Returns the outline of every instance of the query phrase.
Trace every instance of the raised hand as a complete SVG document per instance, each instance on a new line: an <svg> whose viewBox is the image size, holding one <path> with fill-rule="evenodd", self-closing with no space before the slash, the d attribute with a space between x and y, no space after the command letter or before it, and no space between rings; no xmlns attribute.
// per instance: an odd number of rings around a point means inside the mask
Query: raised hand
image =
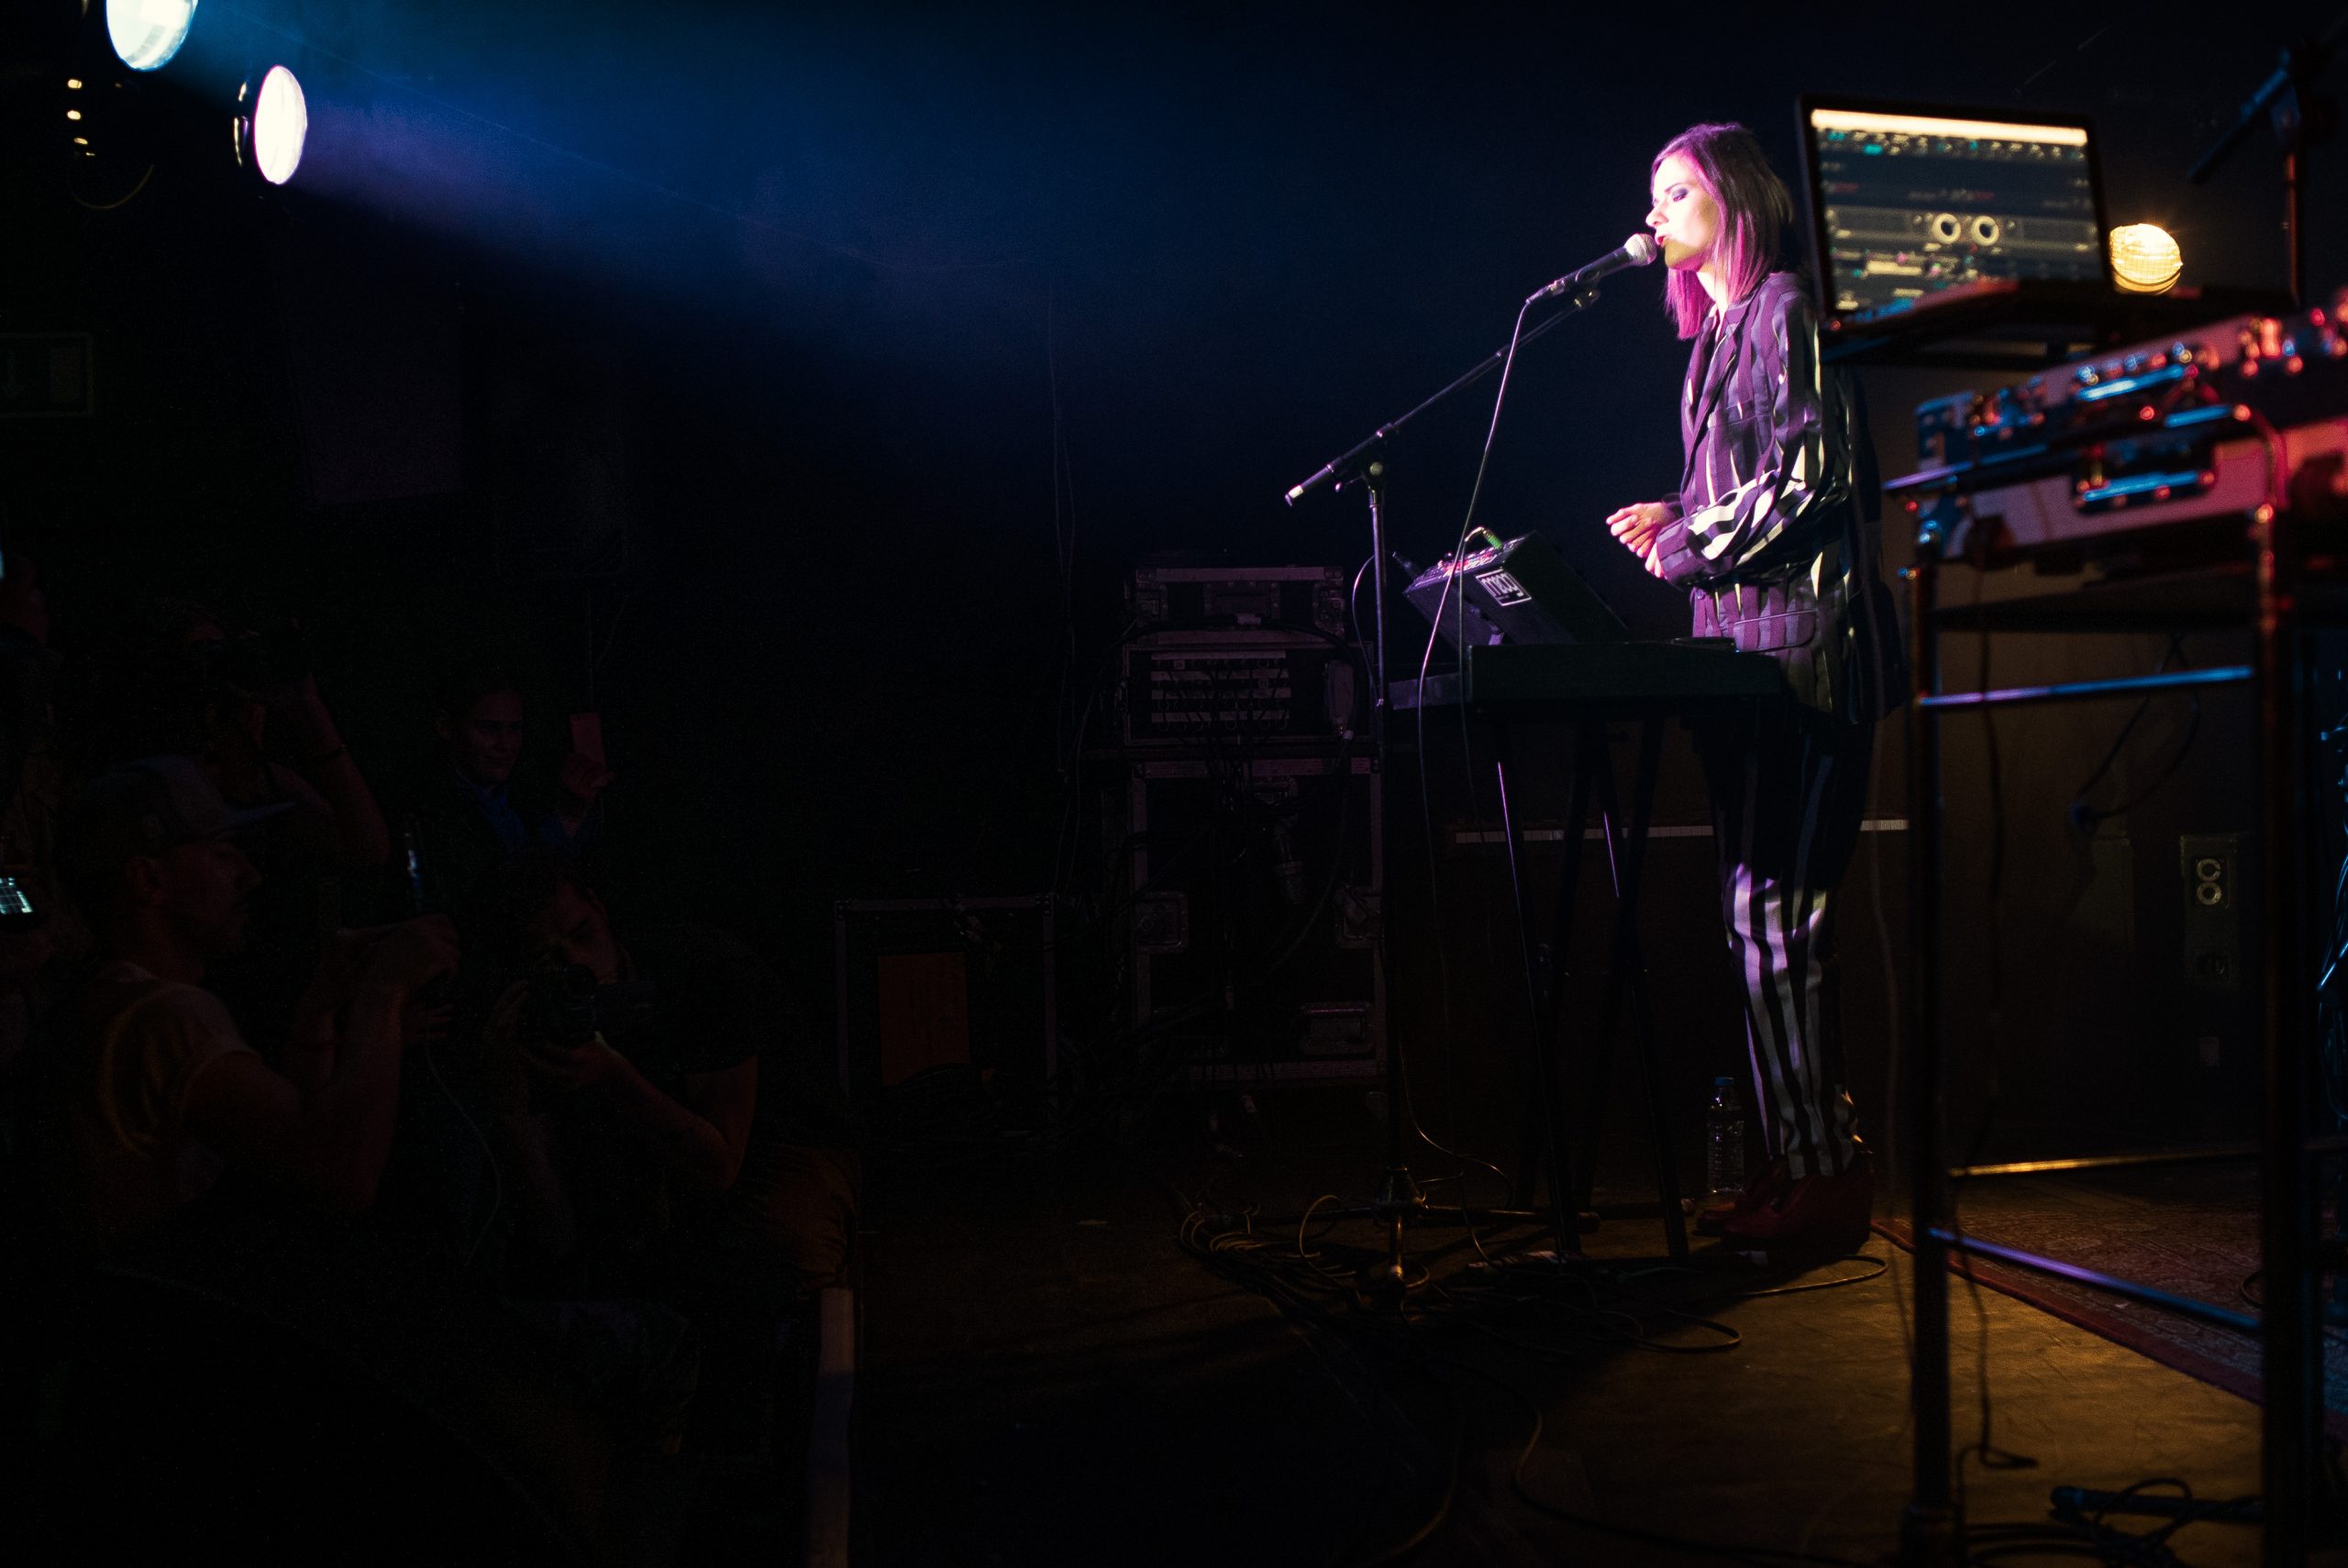
<svg viewBox="0 0 2348 1568"><path fill-rule="evenodd" d="M615 776L603 763L582 752L573 752L564 760L558 776L559 813L567 823L575 823L584 819L602 792L613 782Z"/></svg>
<svg viewBox="0 0 2348 1568"><path fill-rule="evenodd" d="M381 986L407 997L441 976L455 972L460 958L455 926L446 916L433 915L375 930L359 959L360 984Z"/></svg>

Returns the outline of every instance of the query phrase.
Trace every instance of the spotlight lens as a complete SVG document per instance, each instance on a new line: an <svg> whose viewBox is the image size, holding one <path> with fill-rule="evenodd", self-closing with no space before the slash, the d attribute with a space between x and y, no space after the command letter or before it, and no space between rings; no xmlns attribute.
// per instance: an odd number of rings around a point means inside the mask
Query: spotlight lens
<svg viewBox="0 0 2348 1568"><path fill-rule="evenodd" d="M106 25L114 49L125 63L135 70L152 71L164 65L174 56L190 32L197 0L105 0Z"/></svg>
<svg viewBox="0 0 2348 1568"><path fill-rule="evenodd" d="M304 92L291 71L281 65L269 69L253 103L251 134L255 166L270 183L283 185L294 176L303 154L307 127L306 105Z"/></svg>

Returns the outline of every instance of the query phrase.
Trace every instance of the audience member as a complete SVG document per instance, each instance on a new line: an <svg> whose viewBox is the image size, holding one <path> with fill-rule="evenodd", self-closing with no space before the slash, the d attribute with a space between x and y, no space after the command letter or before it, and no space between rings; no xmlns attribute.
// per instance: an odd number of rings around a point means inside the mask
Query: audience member
<svg viewBox="0 0 2348 1568"><path fill-rule="evenodd" d="M419 988L456 966L454 929L437 918L336 936L296 1007L278 1067L264 1060L223 1001L204 985L210 971L242 947L249 902L261 877L235 837L292 809L290 802L233 810L192 758L158 755L95 778L66 811L63 865L94 933L95 966L63 1008L52 1046L56 1118L50 1153L50 1191L64 1241L90 1250L155 1227L236 1171L329 1212L353 1214L371 1205L388 1146L400 1088L404 1012Z"/></svg>
<svg viewBox="0 0 2348 1568"><path fill-rule="evenodd" d="M611 1465L677 1440L693 1381L693 1349L680 1320L626 1316L634 1364L598 1351L618 1331L581 1309L564 1315L513 1313L438 1256L377 1225L316 1223L371 1209L393 1138L417 995L456 969L455 930L444 916L335 935L294 1013L294 1031L273 1066L206 982L211 968L238 952L259 874L236 840L292 808L230 809L193 758L156 756L100 775L64 814L64 865L96 938L93 967L40 1048L39 1108L14 1170L32 1169L48 1220L39 1239L100 1265L54 1300L94 1307L88 1355L126 1376L83 1378L74 1393L116 1413L104 1430L200 1430L303 1487L318 1455L343 1507L396 1510L413 1474L476 1479L561 1511L556 1529L597 1531ZM247 1555L297 1531L270 1507L265 1482L248 1504L227 1466L180 1455L205 1483L173 1492L155 1482L128 1487L119 1518L166 1548L197 1527ZM62 1473L111 1485L113 1448L84 1435ZM439 1560L474 1524L417 1525L413 1560ZM348 1379L332 1404L304 1402L319 1380ZM200 1309L194 1332L172 1304ZM286 1430L285 1410L310 1424Z"/></svg>
<svg viewBox="0 0 2348 1568"><path fill-rule="evenodd" d="M52 687L56 660L50 646L48 608L38 560L11 540L0 540L0 812L5 812L19 791L28 758L53 730Z"/></svg>
<svg viewBox="0 0 2348 1568"><path fill-rule="evenodd" d="M599 802L613 776L599 759L572 749L559 767L552 801L516 800L516 772L525 739L525 703L517 681L498 666L478 665L461 669L437 690L434 701L435 758L406 814L421 866L399 870L420 877L423 906L446 911L461 908L487 875L512 858L532 848L549 847L583 855L600 834Z"/></svg>
<svg viewBox="0 0 2348 1568"><path fill-rule="evenodd" d="M287 623L265 633L237 629L205 607L187 600L159 598L144 602L98 653L92 763L101 768L149 755L183 755L197 758L227 804L249 808L284 802L294 807L289 823L322 828L326 864L335 870L360 873L383 865L389 854L389 836L374 796L343 741L310 667L308 645L297 624Z"/></svg>
<svg viewBox="0 0 2348 1568"><path fill-rule="evenodd" d="M849 1258L860 1173L836 1094L824 1091L820 1053L772 972L738 943L703 926L650 928L619 941L603 901L572 863L541 849L515 857L493 878L479 907L480 930L502 958L533 972L502 999L490 1027L489 1067L526 1237L565 1263L564 1275L594 1294L652 1296L675 1304L703 1338L705 1395L695 1419L700 1441L731 1448L756 1442L768 1416L776 1326L808 1290L838 1278Z"/></svg>
<svg viewBox="0 0 2348 1568"><path fill-rule="evenodd" d="M53 955L78 956L87 939L63 899L56 869L56 819L64 787L54 714L54 687L59 660L49 646L49 614L38 561L9 537L0 550L0 875L13 878L32 911L0 911L0 1071L24 1048L39 1002L39 976Z"/></svg>
<svg viewBox="0 0 2348 1568"><path fill-rule="evenodd" d="M323 935L346 923L343 885L349 877L372 878L388 857L388 837L378 804L320 693L300 628L289 623L263 635L233 629L221 617L190 601L164 598L147 601L95 654L90 728L93 766L106 768L146 755L181 755L195 758L227 805L242 811L284 806L245 843L262 877L239 952L216 968L210 983L254 1035L274 1042L290 1029L290 1006L320 960Z"/></svg>
<svg viewBox="0 0 2348 1568"><path fill-rule="evenodd" d="M188 600L151 600L75 664L88 698L61 741L44 595L29 555L0 553L0 872L17 872L50 923L28 932L0 900L0 1148L13 1179L8 1233L127 1269L151 1256L207 1257L216 1235L240 1236L250 1255L228 1270L265 1310L282 1286L320 1331L390 1368L423 1353L367 1309L369 1269L408 1268L452 1341L521 1361L550 1349L545 1374L588 1389L623 1452L674 1448L689 1408L694 1445L739 1452L772 1441L781 1331L811 1289L839 1277L848 1260L861 1170L828 1063L772 972L731 938L691 924L642 928L621 944L580 855L597 845L609 768L576 730L550 796L515 789L525 708L517 684L496 670L472 670L437 693L432 778L415 798L402 856L320 691L297 631L249 634ZM424 876L395 905L487 915L513 985L456 992L457 930L443 913L360 931L344 929L350 878L373 889L385 863ZM43 968L61 982L45 1022L29 1028ZM360 1227L303 1220L374 1211ZM445 1032L460 1003L471 1026ZM450 1239L463 1268L441 1267Z"/></svg>

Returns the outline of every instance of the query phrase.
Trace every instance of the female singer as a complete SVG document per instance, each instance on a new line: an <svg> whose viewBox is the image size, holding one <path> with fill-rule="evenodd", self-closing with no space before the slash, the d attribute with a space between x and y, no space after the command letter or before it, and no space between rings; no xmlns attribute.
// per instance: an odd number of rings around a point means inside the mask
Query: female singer
<svg viewBox="0 0 2348 1568"><path fill-rule="evenodd" d="M1699 124L1673 139L1653 161L1648 226L1663 248L1667 310L1693 348L1681 402L1684 469L1676 492L1611 513L1609 529L1656 576L1689 592L1695 635L1733 638L1739 651L1766 653L1783 666L1791 697L1778 711L1701 726L1697 735L1712 795L1728 946L1744 977L1748 1043L1768 1157L1737 1198L1701 1214L1699 1226L1750 1251L1854 1251L1866 1237L1873 1180L1844 1082L1833 936L1834 889L1850 859L1862 824L1875 723L1900 702L1904 679L1896 614L1878 573L1876 501L1862 419L1842 376L1821 366L1815 315L1798 276L1771 268L1792 214L1789 194L1747 129Z"/></svg>

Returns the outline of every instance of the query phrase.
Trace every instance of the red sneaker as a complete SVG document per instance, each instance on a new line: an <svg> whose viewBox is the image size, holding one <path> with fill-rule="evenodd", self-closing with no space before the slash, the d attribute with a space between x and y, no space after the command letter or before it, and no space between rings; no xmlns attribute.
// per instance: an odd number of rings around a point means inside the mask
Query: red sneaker
<svg viewBox="0 0 2348 1568"><path fill-rule="evenodd" d="M1754 1211L1774 1198L1788 1179L1786 1163L1780 1158L1768 1161L1752 1176L1741 1192L1733 1199L1715 1199L1699 1209L1694 1219L1698 1235L1720 1236L1732 1218Z"/></svg>
<svg viewBox="0 0 2348 1568"><path fill-rule="evenodd" d="M1724 1221L1722 1235L1732 1249L1835 1256L1854 1253L1865 1244L1872 1220L1873 1194L1871 1155L1862 1148L1844 1173L1787 1179L1767 1199L1749 1209L1740 1208Z"/></svg>

